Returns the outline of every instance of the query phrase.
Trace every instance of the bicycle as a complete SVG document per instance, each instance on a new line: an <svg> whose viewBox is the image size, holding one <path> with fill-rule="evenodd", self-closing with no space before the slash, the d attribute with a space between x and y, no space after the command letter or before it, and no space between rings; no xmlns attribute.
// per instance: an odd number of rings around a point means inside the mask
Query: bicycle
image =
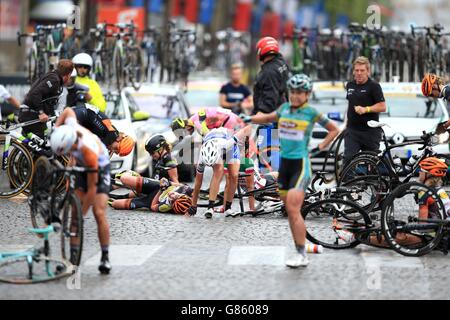
<svg viewBox="0 0 450 320"><path fill-rule="evenodd" d="M66 259L57 259L50 256L49 234L58 230L51 225L41 229L30 228L28 230L33 233L42 236L44 240L44 245L40 248L33 248L25 251L15 252L0 252L0 282L4 282L14 284L32 284L46 282L63 278L72 275L72 266ZM43 273L36 274L35 264L44 262L44 268Z"/></svg>
<svg viewBox="0 0 450 320"><path fill-rule="evenodd" d="M142 69L143 65L142 61L141 52L137 44L135 26L133 23L127 24L119 23L114 25L119 29L119 32L113 34L113 36L116 40L112 57L113 71L113 75L115 79L117 90L120 90L124 87L129 84L136 90L139 90L142 82L143 74Z"/></svg>
<svg viewBox="0 0 450 320"><path fill-rule="evenodd" d="M381 218L381 225L385 240L394 251L405 256L417 257L425 255L435 249L441 250L444 254L448 253L449 246L450 226L450 221L444 205L435 190L421 183L415 182L410 182L399 186L387 197L383 207ZM425 218L419 218L419 205L418 201L423 194L426 194L433 198L435 206L435 210Z"/></svg>
<svg viewBox="0 0 450 320"><path fill-rule="evenodd" d="M63 259L70 260L73 265L79 265L81 261L82 248L83 242L83 219L81 203L75 192L76 173L92 172L96 172L96 170L76 166L64 167L57 159L50 160L45 157L40 157L36 162L36 167L32 182L31 193L28 199L31 221L34 228L41 228L56 223L61 225L60 238L61 236L61 251ZM66 192L61 194L57 187L58 178L61 172L67 181L66 188ZM76 253L71 253L70 249L73 244L79 248Z"/></svg>

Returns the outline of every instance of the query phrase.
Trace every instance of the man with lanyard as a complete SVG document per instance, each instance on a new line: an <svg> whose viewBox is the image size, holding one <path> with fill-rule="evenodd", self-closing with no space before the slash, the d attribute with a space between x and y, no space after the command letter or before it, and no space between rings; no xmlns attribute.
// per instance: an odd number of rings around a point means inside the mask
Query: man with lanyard
<svg viewBox="0 0 450 320"><path fill-rule="evenodd" d="M57 124L50 138L51 147L54 153L58 155L71 155L70 165L74 164L95 170L95 172L91 172L77 173L76 182L76 193L81 202L83 215L86 216L91 206L98 228L98 235L102 253L99 267L99 271L103 274L109 274L111 267L109 260L109 249L110 237L109 226L106 215L107 208L108 196L110 189L110 162L108 152L105 146L98 137L85 128L79 125L75 116L72 114L65 118L62 125ZM72 237L71 242L71 256L77 256L80 249L78 239Z"/></svg>
<svg viewBox="0 0 450 320"><path fill-rule="evenodd" d="M284 103L275 111L269 114L259 114L252 116L243 116L245 122L259 123L278 122L278 127L280 131L281 155L281 161L278 180L280 196L285 206L288 216L289 223L297 253L286 261L286 265L293 268L309 265L305 249L306 233L306 227L301 212L306 190L309 185L311 177L311 163L309 157L308 146L313 128L316 122L328 130L328 134L318 146L319 150L324 150L338 134L339 130L333 122L308 104L308 100L312 91L312 82L306 75L296 74L288 82L290 103Z"/></svg>
<svg viewBox="0 0 450 320"><path fill-rule="evenodd" d="M242 73L242 67L239 65L233 65L231 68L231 81L221 87L220 92L220 106L226 109L230 109L234 113L238 115L245 110L249 110L252 106L252 98L251 93L247 86L246 86L241 83Z"/></svg>
<svg viewBox="0 0 450 320"><path fill-rule="evenodd" d="M346 88L348 104L347 117L347 127L344 139L345 146L344 153L345 164L356 154L360 151L378 151L381 139L381 128L372 128L368 126L367 122L371 120L379 121L379 113L386 111L386 105L381 86L369 77L370 73L370 61L365 57L358 57L353 64L353 72L354 80L347 83Z"/></svg>
<svg viewBox="0 0 450 320"><path fill-rule="evenodd" d="M254 92L253 101L254 107L253 114L261 113L265 114L269 114L276 110L280 105L287 101L288 91L287 93L286 83L289 78L289 69L281 54L279 52L279 46L277 41L271 37L265 37L258 41L256 46L258 58L262 63L261 69L256 79L253 92ZM269 125L265 124L260 125L257 130L258 142L258 150L268 149L272 146L278 146L279 142L273 130L277 128L275 123ZM279 154L275 152L267 152L273 171L278 171ZM260 169L263 169L263 161L260 161Z"/></svg>
<svg viewBox="0 0 450 320"><path fill-rule="evenodd" d="M33 83L29 91L25 97L23 104L20 108L19 117L19 122L25 122L38 119L41 121L35 124L23 127L23 134L25 135L31 132L44 139L47 127L46 123L49 117L54 115L56 106L63 88L63 85L69 83L73 69L73 63L69 60L65 59L61 59L58 64L56 70L49 72Z"/></svg>

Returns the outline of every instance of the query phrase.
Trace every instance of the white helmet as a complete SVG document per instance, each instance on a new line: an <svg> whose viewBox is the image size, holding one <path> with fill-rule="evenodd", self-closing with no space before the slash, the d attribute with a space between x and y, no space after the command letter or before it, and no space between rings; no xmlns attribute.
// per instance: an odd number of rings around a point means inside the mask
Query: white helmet
<svg viewBox="0 0 450 320"><path fill-rule="evenodd" d="M213 139L207 141L202 145L200 153L201 153L201 158L203 163L208 166L212 166L218 163L220 159L221 155L219 143Z"/></svg>
<svg viewBox="0 0 450 320"><path fill-rule="evenodd" d="M70 150L72 146L76 141L77 137L76 129L71 126L67 125L62 125L59 127L55 128L51 135L50 140L51 148L55 154L60 155L67 154Z"/></svg>
<svg viewBox="0 0 450 320"><path fill-rule="evenodd" d="M74 65L86 65L92 68L93 64L93 60L91 56L89 54L83 53L79 53L73 57L72 61Z"/></svg>

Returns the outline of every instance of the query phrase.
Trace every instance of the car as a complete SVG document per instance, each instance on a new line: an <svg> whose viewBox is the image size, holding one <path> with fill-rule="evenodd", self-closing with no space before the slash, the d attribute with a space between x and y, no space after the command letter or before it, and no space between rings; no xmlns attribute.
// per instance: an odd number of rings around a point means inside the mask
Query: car
<svg viewBox="0 0 450 320"><path fill-rule="evenodd" d="M421 83L393 83L380 83L385 97L387 108L386 112L380 114L379 121L386 124L384 130L387 138L390 143L400 143L409 141L419 139L423 131L429 132L435 129L437 124L450 118L445 103L440 99L432 99L424 97L421 92ZM341 129L345 128L344 121L348 105L345 95L345 88L343 83L320 82L314 85L314 94L310 101L311 105L338 122ZM393 149L391 153L401 159L404 165L411 156L420 153L419 149L420 145L414 144ZM326 130L316 124L313 130L310 146L313 148L319 144L326 134ZM321 169L326 152L323 152L316 157L312 159L313 169ZM448 144L443 143L434 146L434 150L439 153L448 153L449 149ZM327 171L332 167L326 167Z"/></svg>
<svg viewBox="0 0 450 320"><path fill-rule="evenodd" d="M145 121L143 125L138 127L136 133L140 139L138 149L142 148L145 152L145 142L152 136L156 134L162 134L170 144L174 145L178 140L169 127L173 119L179 117L185 119L190 118L190 111L186 103L182 89L179 86L166 84L143 84L138 91L129 87L129 91L136 103L138 109L150 114L150 118ZM178 171L180 181L191 182L194 174L194 168L192 164L179 161ZM149 177L153 176L154 166L151 158L146 152L146 162L147 164L146 173ZM175 149L172 155L177 159L181 159L178 155L179 150Z"/></svg>
<svg viewBox="0 0 450 320"><path fill-rule="evenodd" d="M190 76L187 88L185 95L187 104L191 112L194 113L198 112L201 108L216 107L220 106L220 89L225 83L229 81L228 79L218 74L206 73L198 73Z"/></svg>
<svg viewBox="0 0 450 320"><path fill-rule="evenodd" d="M107 105L105 113L111 120L113 125L120 131L132 137L136 142L135 148L133 150L130 154L124 157L120 157L115 154L111 157L111 173L114 174L123 170L133 170L139 172L145 172L148 167L148 155L143 146L145 146L145 137L140 136L137 132L140 127L144 125L145 121L149 118L149 114L145 112L140 111L134 99L129 90L124 89L120 93L116 91L109 92L105 94L105 98Z"/></svg>

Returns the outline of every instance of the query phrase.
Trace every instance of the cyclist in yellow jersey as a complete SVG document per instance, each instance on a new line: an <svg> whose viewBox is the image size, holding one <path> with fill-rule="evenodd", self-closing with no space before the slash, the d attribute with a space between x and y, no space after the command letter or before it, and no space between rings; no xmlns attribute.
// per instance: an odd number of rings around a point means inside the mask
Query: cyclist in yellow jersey
<svg viewBox="0 0 450 320"><path fill-rule="evenodd" d="M77 76L75 82L82 85L89 87L89 95L91 98L88 103L98 108L101 112L105 112L106 108L106 102L101 89L98 83L94 80L89 77L89 74L92 68L93 64L93 60L88 54L84 53L80 53L75 56L72 60L73 63L77 72Z"/></svg>

